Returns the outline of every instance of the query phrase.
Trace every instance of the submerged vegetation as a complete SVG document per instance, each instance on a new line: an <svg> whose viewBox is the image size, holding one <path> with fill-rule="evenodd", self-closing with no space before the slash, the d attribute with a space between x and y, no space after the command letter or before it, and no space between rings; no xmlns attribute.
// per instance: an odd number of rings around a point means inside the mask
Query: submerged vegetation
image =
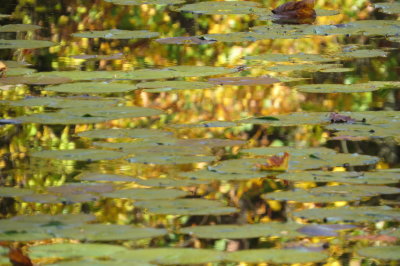
<svg viewBox="0 0 400 266"><path fill-rule="evenodd" d="M301 2L266 1L107 0L92 1L78 0L5 0L0 9L0 209L0 265L251 265L300 265L396 265L400 260L399 226L400 134L400 82L399 77L400 3L338 0L326 1L305 0Z"/></svg>

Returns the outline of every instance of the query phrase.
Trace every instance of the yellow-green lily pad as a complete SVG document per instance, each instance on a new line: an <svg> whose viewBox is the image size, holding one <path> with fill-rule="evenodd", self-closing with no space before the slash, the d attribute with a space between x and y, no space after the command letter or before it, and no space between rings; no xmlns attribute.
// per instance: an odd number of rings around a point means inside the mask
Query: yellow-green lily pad
<svg viewBox="0 0 400 266"><path fill-rule="evenodd" d="M75 37L86 38L94 38L115 39L130 39L147 38L151 38L159 36L159 33L155 32L150 32L146 30L138 30L132 31L128 30L110 29L112 30L96 31L88 31L76 33L71 34Z"/></svg>
<svg viewBox="0 0 400 266"><path fill-rule="evenodd" d="M76 149L72 150L45 150L33 152L29 156L48 159L69 160L89 161L106 160L111 160L121 158L127 154L121 152L115 151L106 150L92 149Z"/></svg>
<svg viewBox="0 0 400 266"><path fill-rule="evenodd" d="M178 90L204 89L211 88L215 86L214 84L209 83L205 82L183 81L155 81L151 82L144 82L137 84L137 87L147 89L144 91L151 92L162 92Z"/></svg>
<svg viewBox="0 0 400 266"><path fill-rule="evenodd" d="M396 2L385 2L381 3L377 3L373 4L375 8L379 9L383 12L389 14L400 14L400 3Z"/></svg>
<svg viewBox="0 0 400 266"><path fill-rule="evenodd" d="M262 178L266 176L268 174L260 172L231 173L230 172L226 173L222 172L222 173L215 171L206 169L202 169L202 170L186 172L181 172L177 174L181 177L187 178L191 180L201 180L226 181L233 180L231 181L238 180L247 180L251 179ZM225 170L227 169L222 169Z"/></svg>
<svg viewBox="0 0 400 266"><path fill-rule="evenodd" d="M112 198L130 199L137 200L161 200L173 199L186 196L188 193L184 191L176 189L144 188L133 188L131 189L125 189L117 190L113 192L107 193L102 194L102 196Z"/></svg>
<svg viewBox="0 0 400 266"><path fill-rule="evenodd" d="M245 149L242 149L241 152L248 153L261 156L271 156L283 153L289 153L290 155L297 156L307 155L316 154L314 155L321 154L334 154L338 153L335 150L327 148L321 147L314 148L312 147L300 148L285 146L281 146L283 147L261 147Z"/></svg>
<svg viewBox="0 0 400 266"><path fill-rule="evenodd" d="M109 2L118 5L126 5L130 6L135 5L151 4L158 5L172 5L184 3L186 2L183 0L106 0L104 1Z"/></svg>
<svg viewBox="0 0 400 266"><path fill-rule="evenodd" d="M139 88L132 84L123 83L119 83L111 82L113 83L105 82L80 82L76 83L72 83L62 84L54 86L48 86L43 89L50 91L70 93L81 94L89 94L110 93L118 93L132 91Z"/></svg>
<svg viewBox="0 0 400 266"><path fill-rule="evenodd" d="M116 104L118 100L108 99L74 98L70 97L66 98L60 97L31 97L20 100L14 101L10 101L4 102L11 106L26 106L30 107L37 106L44 106L52 108L66 108L89 107L99 107L112 106Z"/></svg>
<svg viewBox="0 0 400 266"><path fill-rule="evenodd" d="M379 89L379 86L369 83L360 83L356 84L311 84L295 86L298 91L310 93L349 93L368 92L375 91Z"/></svg>
<svg viewBox="0 0 400 266"><path fill-rule="evenodd" d="M155 164L171 164L175 165L180 164L188 164L204 162L211 162L217 160L217 156L198 156L194 155L190 156L185 155L181 155L155 154L151 152L146 153L140 153L135 156L128 159L127 160L131 163Z"/></svg>
<svg viewBox="0 0 400 266"><path fill-rule="evenodd" d="M32 194L34 193L32 190L24 188L10 187L0 187L0 197L19 197Z"/></svg>
<svg viewBox="0 0 400 266"><path fill-rule="evenodd" d="M74 177L76 180L89 181L104 181L123 182L135 182L141 180L132 176L122 175L112 174L98 173L88 172L84 172Z"/></svg>
<svg viewBox="0 0 400 266"><path fill-rule="evenodd" d="M368 257L383 260L396 260L396 261L400 260L400 246L377 246L373 247L366 247L357 249L355 252L364 257Z"/></svg>
<svg viewBox="0 0 400 266"><path fill-rule="evenodd" d="M161 178L150 178L152 179L138 180L137 183L144 186L155 187L187 187L196 186L202 184L206 184L210 182L206 180L193 180L181 179Z"/></svg>
<svg viewBox="0 0 400 266"><path fill-rule="evenodd" d="M119 129L98 129L89 131L79 132L77 135L81 137L96 138L132 138L151 139L163 137L172 136L172 132L165 131L156 129L140 128L131 128L133 129L125 128Z"/></svg>
<svg viewBox="0 0 400 266"><path fill-rule="evenodd" d="M30 49L45 48L53 46L56 46L57 44L53 42L41 40L8 40L0 39L0 49Z"/></svg>
<svg viewBox="0 0 400 266"><path fill-rule="evenodd" d="M17 32L34 31L40 29L41 29L41 27L36 25L26 24L9 24L1 26L0 27L0 32Z"/></svg>
<svg viewBox="0 0 400 266"><path fill-rule="evenodd" d="M259 3L248 1L206 1L204 2L200 2L192 4L186 4L177 10L181 11L204 14L223 14L227 15L234 14L253 14L256 12L260 12L264 9L266 13L270 11L264 8L259 8Z"/></svg>

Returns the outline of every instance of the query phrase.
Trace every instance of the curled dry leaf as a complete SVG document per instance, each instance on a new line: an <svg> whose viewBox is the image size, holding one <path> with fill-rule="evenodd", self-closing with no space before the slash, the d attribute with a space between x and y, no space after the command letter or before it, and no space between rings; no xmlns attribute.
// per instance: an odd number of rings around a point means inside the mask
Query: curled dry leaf
<svg viewBox="0 0 400 266"><path fill-rule="evenodd" d="M294 1L288 2L272 10L272 13L279 16L279 17L283 17L297 19L312 18L316 16L316 13L314 9L314 0L304 0L300 1Z"/></svg>
<svg viewBox="0 0 400 266"><path fill-rule="evenodd" d="M256 164L256 165L260 170L265 171L283 171L287 170L288 166L289 158L289 153L285 152L284 151L283 155L274 155L270 157L266 160L266 163L260 164Z"/></svg>
<svg viewBox="0 0 400 266"><path fill-rule="evenodd" d="M329 114L329 119L331 122L332 123L354 123L357 121L349 116L342 115L338 113L334 112Z"/></svg>
<svg viewBox="0 0 400 266"><path fill-rule="evenodd" d="M10 250L8 254L10 262L15 266L33 266L33 265L29 257L23 254L22 250L18 248L10 248Z"/></svg>

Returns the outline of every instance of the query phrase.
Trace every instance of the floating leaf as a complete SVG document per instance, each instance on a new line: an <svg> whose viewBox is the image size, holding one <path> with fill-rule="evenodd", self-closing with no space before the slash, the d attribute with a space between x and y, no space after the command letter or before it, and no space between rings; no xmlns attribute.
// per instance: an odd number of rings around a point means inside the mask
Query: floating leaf
<svg viewBox="0 0 400 266"><path fill-rule="evenodd" d="M80 94L87 94L108 93L118 93L132 91L138 89L135 85L131 84L123 83L119 83L97 82L80 82L76 83L62 84L61 85L45 87L45 90L50 91L62 92Z"/></svg>
<svg viewBox="0 0 400 266"><path fill-rule="evenodd" d="M135 202L135 206L141 208L145 208L151 213L155 214L176 215L223 215L230 214L238 212L238 209L231 207L226 207L222 202L203 199L175 199L175 200L153 201L155 200Z"/></svg>
<svg viewBox="0 0 400 266"><path fill-rule="evenodd" d="M181 179L161 178L150 178L152 179L139 180L137 183L144 186L157 187L185 187L196 186L202 184L208 184L209 182L210 181L198 180L191 180Z"/></svg>
<svg viewBox="0 0 400 266"><path fill-rule="evenodd" d="M395 184L400 181L400 177L397 173L383 172L340 172L318 171L305 171L307 172L302 172L284 173L277 176L277 178L283 179L296 182L337 182L341 183L362 184Z"/></svg>
<svg viewBox="0 0 400 266"><path fill-rule="evenodd" d="M327 73L338 73L351 72L355 70L352 68L347 68L341 67L339 68L332 68L320 70L320 72Z"/></svg>
<svg viewBox="0 0 400 266"><path fill-rule="evenodd" d="M329 122L328 116L327 118L328 113L320 112L298 112L294 113L279 115L270 116L270 119L264 119L261 117L249 118L237 121L239 123L262 124L268 124L274 126L289 126L304 125L308 125L325 124Z"/></svg>
<svg viewBox="0 0 400 266"><path fill-rule="evenodd" d="M9 24L1 26L0 27L0 32L17 32L34 31L40 29L41 29L41 27L36 25L24 24Z"/></svg>
<svg viewBox="0 0 400 266"><path fill-rule="evenodd" d="M259 172L255 172L235 173L222 173L215 171L204 169L203 170L188 172L181 172L177 174L181 177L189 178L191 180L213 180L218 181L218 180L222 181L235 180L246 180L251 179L262 178L266 176L267 174Z"/></svg>
<svg viewBox="0 0 400 266"><path fill-rule="evenodd" d="M223 1L219 2L211 1L202 2L191 4L187 4L178 9L180 11L205 14L251 14L256 12L261 12L263 11L268 12L268 10L263 8L258 8L259 4L255 2L245 1L246 2L240 1L242 2L236 1Z"/></svg>
<svg viewBox="0 0 400 266"><path fill-rule="evenodd" d="M40 40L8 40L0 39L0 49L30 49L45 48L53 46L56 46L57 44L53 42Z"/></svg>
<svg viewBox="0 0 400 266"><path fill-rule="evenodd" d="M77 115L71 115L64 113L55 112L53 113L42 113L23 116L15 118L23 123L27 123L50 124L60 124L64 125L73 124L86 124L104 122L115 118L83 116L85 114Z"/></svg>
<svg viewBox="0 0 400 266"><path fill-rule="evenodd" d="M69 160L89 161L106 160L118 159L126 155L125 153L114 151L105 150L91 149L76 149L72 150L45 150L33 152L29 156L48 159Z"/></svg>
<svg viewBox="0 0 400 266"><path fill-rule="evenodd" d="M0 197L19 197L27 195L33 194L33 191L29 189L24 188L8 187L0 187Z"/></svg>
<svg viewBox="0 0 400 266"><path fill-rule="evenodd" d="M110 192L114 190L114 188L111 184L89 183L67 183L60 186L47 187L47 191L58 194L63 195L79 194L94 193L105 193Z"/></svg>
<svg viewBox="0 0 400 266"><path fill-rule="evenodd" d="M149 153L141 153L135 156L128 159L127 160L132 163L156 164L188 164L204 162L211 162L217 160L217 157L213 156L199 156L175 155L155 154L151 152L147 152Z"/></svg>
<svg viewBox="0 0 400 266"><path fill-rule="evenodd" d="M155 129L139 128L135 128L131 129L127 128L121 129L99 129L88 131L81 132L76 135L81 137L96 138L136 138L149 139L172 136L172 132L164 131Z"/></svg>
<svg viewBox="0 0 400 266"><path fill-rule="evenodd" d="M144 82L137 84L138 89L139 88L145 88L147 92L161 92L177 90L196 89L205 89L214 87L214 85L210 83L205 82L183 81L155 81L153 82Z"/></svg>
<svg viewBox="0 0 400 266"><path fill-rule="evenodd" d="M20 100L16 101L10 101L4 102L11 106L26 106L30 107L37 106L46 106L52 108L66 108L89 107L99 107L112 106L116 104L117 100L98 99L84 98L75 98L69 97L71 98L55 97L31 97Z"/></svg>
<svg viewBox="0 0 400 266"><path fill-rule="evenodd" d="M168 189L148 188L134 188L130 189L125 189L119 190L109 193L102 194L104 197L115 198L129 199L138 200L146 200L169 199L173 199L186 196L187 192L181 190L175 189Z"/></svg>
<svg viewBox="0 0 400 266"><path fill-rule="evenodd" d="M357 84L311 84L295 86L298 91L310 93L347 93L368 92L375 91L379 89L379 87L373 84L369 83L361 83Z"/></svg>
<svg viewBox="0 0 400 266"><path fill-rule="evenodd" d="M256 148L242 149L241 152L248 153L261 156L271 156L279 154L288 153L291 155L296 156L303 156L313 154L336 154L336 151L332 149L322 147L314 148L300 148L285 146L281 146L283 147L260 147Z"/></svg>
<svg viewBox="0 0 400 266"><path fill-rule="evenodd" d="M108 120L124 118L131 118L140 117L153 116L162 114L162 111L157 109L141 107L131 106L120 106L116 107L107 107L101 108L97 107L83 108L73 108L63 109L58 112L63 113L71 116L92 117L99 117L108 118Z"/></svg>
<svg viewBox="0 0 400 266"><path fill-rule="evenodd" d="M383 260L400 260L400 246L378 246L374 247L366 247L357 249L356 252L360 255L366 257L370 257Z"/></svg>
<svg viewBox="0 0 400 266"><path fill-rule="evenodd" d="M309 71L307 72L319 71L333 68L337 68L343 66L340 64L288 64L286 65L278 65L266 68L268 69L266 70L277 72L300 71Z"/></svg>
<svg viewBox="0 0 400 266"><path fill-rule="evenodd" d="M199 44L208 44L213 43L216 41L214 40L207 40L207 39L195 36L190 36L188 37L173 37L156 39L157 42L163 44L188 44L186 45L194 44L198 45Z"/></svg>
<svg viewBox="0 0 400 266"><path fill-rule="evenodd" d="M36 70L34 69L23 67L14 67L16 68L11 68L7 69L6 74L8 77L13 76L17 76L28 75L36 72Z"/></svg>
<svg viewBox="0 0 400 266"><path fill-rule="evenodd" d="M75 33L71 35L75 37L86 38L94 38L115 39L130 39L147 38L151 38L159 36L159 33L155 32L150 32L146 30L141 30L131 31L127 30L111 29L112 30L96 31L90 31Z"/></svg>
<svg viewBox="0 0 400 266"><path fill-rule="evenodd" d="M299 229L297 229L297 231L303 234L305 234L309 236L323 236L334 237L339 235L336 231L352 229L358 227L354 225L342 224L311 224L303 227Z"/></svg>
<svg viewBox="0 0 400 266"><path fill-rule="evenodd" d="M325 55L315 54L311 54L299 53L297 54L265 54L253 56L248 56L244 57L244 59L249 60L263 60L273 62L289 62L287 61L302 62L304 61L309 62L328 62L335 61L335 58L331 56Z"/></svg>
<svg viewBox="0 0 400 266"><path fill-rule="evenodd" d="M329 222L345 221L346 222L367 222L390 221L400 221L400 214L397 209L393 209L389 207L385 206L363 206L359 207L350 207L328 208L320 208L308 209L299 211L295 211L293 214L297 217L313 220L325 220Z"/></svg>
<svg viewBox="0 0 400 266"><path fill-rule="evenodd" d="M380 9L381 9L382 12L389 14L400 14L400 3L396 2L392 2L392 3L387 2L385 3L377 3L373 4L375 8Z"/></svg>
<svg viewBox="0 0 400 266"><path fill-rule="evenodd" d="M323 261L328 258L327 254L319 252L313 252L300 250L290 249L255 249L251 250L244 250L227 253L226 260L231 261L237 262L260 263L265 262L281 264L303 263L318 262Z"/></svg>
<svg viewBox="0 0 400 266"><path fill-rule="evenodd" d="M123 182L136 182L141 180L132 176L122 175L113 174L95 173L89 172L85 172L73 177L77 180L90 181L104 181Z"/></svg>
<svg viewBox="0 0 400 266"><path fill-rule="evenodd" d="M283 223L269 222L271 223L256 224L234 225L212 225L190 227L182 228L180 231L181 233L193 235L198 238L216 239L220 239L224 238L229 239L242 239L247 238L270 237L280 237L289 238L303 236L295 230L302 228L302 224L288 223Z"/></svg>
<svg viewBox="0 0 400 266"><path fill-rule="evenodd" d="M214 84L221 85L228 85L241 86L248 85L252 86L257 85L267 85L275 83L280 82L280 80L272 77L266 76L262 77L225 77L209 79L208 81Z"/></svg>
<svg viewBox="0 0 400 266"><path fill-rule="evenodd" d="M115 53L117 54L103 55L91 55L87 54L70 56L71 58L85 60L97 61L102 60L114 60L121 59L125 56L121 53Z"/></svg>
<svg viewBox="0 0 400 266"><path fill-rule="evenodd" d="M126 5L130 6L135 5L152 4L159 5L172 5L184 3L186 1L180 0L106 0L104 1L109 2L118 5Z"/></svg>
<svg viewBox="0 0 400 266"><path fill-rule="evenodd" d="M0 79L0 84L9 85L25 84L30 85L44 85L57 84L66 83L72 81L71 79L63 77L56 77L52 76L42 77L24 76L26 77L4 77Z"/></svg>
<svg viewBox="0 0 400 266"><path fill-rule="evenodd" d="M228 127L233 127L237 126L237 123L233 122L225 121L204 121L206 122L202 122L194 124L169 124L168 126L170 127L179 129L180 128L209 128Z"/></svg>
<svg viewBox="0 0 400 266"><path fill-rule="evenodd" d="M30 247L29 255L32 259L47 258L74 258L101 257L109 257L121 252L127 251L127 249L121 246L113 245L102 244L98 244L60 243L55 243L57 244L38 245Z"/></svg>
<svg viewBox="0 0 400 266"><path fill-rule="evenodd" d="M376 49L365 49L363 50L357 50L346 52L341 53L337 54L337 56L345 60L345 59L362 58L382 57L386 57L388 54L389 53L382 50Z"/></svg>
<svg viewBox="0 0 400 266"><path fill-rule="evenodd" d="M144 249L129 250L125 252L121 252L115 255L118 260L123 260L128 261L140 259L145 261L163 265L202 264L213 262L218 262L223 260L224 256L224 252L211 249L178 248L148 248Z"/></svg>
<svg viewBox="0 0 400 266"><path fill-rule="evenodd" d="M150 238L162 236L168 234L166 229L147 228L128 226L130 225L104 224L86 224L76 227L63 229L56 232L57 237L75 239L90 241L104 241L127 240L133 240L146 238Z"/></svg>

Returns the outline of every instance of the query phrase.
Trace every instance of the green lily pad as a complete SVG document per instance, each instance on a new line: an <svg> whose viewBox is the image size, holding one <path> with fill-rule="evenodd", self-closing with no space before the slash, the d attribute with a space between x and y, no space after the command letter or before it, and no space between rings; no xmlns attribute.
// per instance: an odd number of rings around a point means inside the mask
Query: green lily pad
<svg viewBox="0 0 400 266"><path fill-rule="evenodd" d="M19 197L32 194L34 193L32 190L24 188L8 187L0 187L0 197Z"/></svg>
<svg viewBox="0 0 400 266"><path fill-rule="evenodd" d="M11 68L7 69L6 74L6 75L10 77L11 76L17 76L28 75L36 72L36 70L34 69L23 67L14 67L16 68Z"/></svg>
<svg viewBox="0 0 400 266"><path fill-rule="evenodd" d="M400 122L392 122L392 123L376 125L368 123L344 124L332 124L325 127L326 129L331 130L338 131L333 134L338 137L343 136L365 137L367 138L377 138L394 137L399 135L400 131L399 126L400 128Z"/></svg>
<svg viewBox="0 0 400 266"><path fill-rule="evenodd" d="M75 258L100 257L110 257L120 252L128 251L125 247L114 245L100 244L64 243L59 243L55 244L39 245L30 247L29 252L29 256L31 259L50 258Z"/></svg>
<svg viewBox="0 0 400 266"><path fill-rule="evenodd" d="M215 239L220 239L224 238L229 239L242 239L247 238L270 237L279 237L290 238L294 237L305 236L295 230L302 228L301 227L304 225L292 223L282 223L272 222L270 223L256 224L234 225L215 225L199 226L182 228L180 231L181 233L193 235L198 238Z"/></svg>
<svg viewBox="0 0 400 266"><path fill-rule="evenodd" d="M41 29L41 27L36 25L24 24L9 24L1 26L0 27L0 32L17 32L34 31L40 29Z"/></svg>
<svg viewBox="0 0 400 266"><path fill-rule="evenodd" d="M72 36L82 38L94 38L115 39L130 39L147 38L151 38L159 36L159 33L155 32L150 32L146 30L141 30L131 31L127 30L111 29L112 30L96 31L90 31L75 33L72 34Z"/></svg>
<svg viewBox="0 0 400 266"><path fill-rule="evenodd" d="M187 178L191 180L213 180L218 181L218 180L222 181L237 180L247 180L251 179L262 178L266 176L268 174L261 172L256 172L250 173L247 172L243 173L222 173L215 171L211 171L207 169L203 169L203 170L188 172L181 172L177 174L181 177Z"/></svg>
<svg viewBox="0 0 400 266"><path fill-rule="evenodd" d="M98 117L84 116L84 114L78 115L71 115L66 113L55 112L51 113L40 113L29 115L17 117L15 119L20 121L23 123L27 123L50 124L60 124L64 125L73 124L87 124L104 122L109 120L113 120L115 118L102 117Z"/></svg>
<svg viewBox="0 0 400 266"><path fill-rule="evenodd" d="M219 173L224 174L238 174L244 177L248 176L252 176L252 174L257 174L259 178L267 175L267 172L261 173L257 173L259 168L255 165L265 163L266 159L264 158L242 158L240 159L224 160L215 165L208 167L210 171ZM212 176L215 174L209 173L203 173L208 176ZM238 177L234 179L242 179L241 177L237 176ZM236 175L232 175L228 178L232 178ZM222 178L223 175L216 177ZM247 180L249 178L242 178Z"/></svg>
<svg viewBox="0 0 400 266"><path fill-rule="evenodd" d="M285 152L291 154L289 155L297 156L301 156L315 154L315 155L320 154L334 154L338 153L335 150L327 148L322 147L314 148L300 148L285 146L281 146L283 147L260 147L256 148L242 149L241 152L248 153L255 155L264 156L271 156L283 153Z"/></svg>
<svg viewBox="0 0 400 266"><path fill-rule="evenodd" d="M386 57L388 54L389 53L382 50L376 49L365 49L361 50L356 50L347 52L343 52L336 55L342 59L364 58L381 57Z"/></svg>
<svg viewBox="0 0 400 266"><path fill-rule="evenodd" d="M272 77L267 76L264 76L260 77L226 77L214 78L207 80L213 84L224 85L242 86L249 85L247 86L263 85L267 85L280 82L280 80Z"/></svg>
<svg viewBox="0 0 400 266"><path fill-rule="evenodd" d="M304 61L309 62L328 62L335 61L335 58L331 56L318 54L311 54L300 53L296 54L265 54L253 56L248 56L244 57L244 59L249 60L260 60L274 62L289 62L287 61L302 62Z"/></svg>
<svg viewBox="0 0 400 266"><path fill-rule="evenodd" d="M91 259L90 258L79 260L72 260L60 261L56 263L53 263L50 265L55 266L82 266L86 265L97 266L114 266L117 264L123 264L133 266L153 266L156 264L152 264L136 259L136 261L131 260L127 261L119 260L117 258L113 259L105 260L101 260L101 258L100 257L98 261L94 258Z"/></svg>
<svg viewBox="0 0 400 266"><path fill-rule="evenodd" d="M138 128L131 128L133 129L125 128L119 129L98 129L89 131L79 132L77 135L81 137L96 138L132 138L151 139L172 136L172 132L165 131L156 129Z"/></svg>
<svg viewBox="0 0 400 266"><path fill-rule="evenodd" d="M210 83L205 82L183 81L155 81L153 82L144 82L137 84L138 89L139 88L145 88L147 92L161 92L179 90L203 89L211 88L215 85Z"/></svg>
<svg viewBox="0 0 400 266"><path fill-rule="evenodd" d="M364 257L369 257L384 260L396 260L396 261L400 260L400 246L378 246L374 247L366 247L355 250L358 254Z"/></svg>
<svg viewBox="0 0 400 266"><path fill-rule="evenodd" d="M211 162L217 160L217 156L199 156L175 155L155 154L151 152L147 153L141 153L135 156L128 159L127 160L131 163L155 164L174 164L172 165L181 164L188 164L204 162Z"/></svg>
<svg viewBox="0 0 400 266"><path fill-rule="evenodd" d="M132 118L139 117L154 116L162 114L162 111L157 109L141 107L131 106L120 106L116 107L107 107L99 108L101 107L79 108L75 108L63 109L58 112L63 113L70 115L75 116L90 117L101 117L108 118L108 120L124 118Z"/></svg>
<svg viewBox="0 0 400 266"><path fill-rule="evenodd" d="M155 214L176 215L223 215L230 214L238 212L238 209L232 207L228 207L219 201L215 201L203 199L176 199L174 200L155 201L155 200L135 202L135 206L141 208L145 208L151 213Z"/></svg>
<svg viewBox="0 0 400 266"><path fill-rule="evenodd" d="M58 44L53 42L48 41L38 40L8 40L0 39L0 49L30 49L45 48L55 46Z"/></svg>
<svg viewBox="0 0 400 266"><path fill-rule="evenodd" d="M361 83L357 84L311 84L295 86L298 91L310 93L349 93L368 92L375 91L379 89L379 86L369 83Z"/></svg>
<svg viewBox="0 0 400 266"><path fill-rule="evenodd" d="M208 184L209 182L210 181L202 180L191 180L181 179L161 178L150 178L152 179L138 180L137 183L144 186L157 187L185 187L196 186L202 184Z"/></svg>
<svg viewBox="0 0 400 266"><path fill-rule="evenodd" d="M278 65L266 68L268 69L266 70L277 72L302 71L306 71L311 72L324 70L334 68L342 67L342 65L340 64L288 64L286 65Z"/></svg>
<svg viewBox="0 0 400 266"><path fill-rule="evenodd" d="M132 91L139 88L132 84L120 83L96 82L79 82L75 83L62 84L55 86L51 86L45 87L45 90L50 91L62 92L80 94L88 94L111 93L116 93Z"/></svg>
<svg viewBox="0 0 400 266"><path fill-rule="evenodd" d="M359 200L364 197L370 197L385 194L395 194L400 193L400 189L392 187L382 186L377 186L359 185L355 186L345 185L341 185L339 186L326 186L313 188L309 190L284 191L280 191L264 194L262 198L283 201L308 202L313 202L324 203L340 201L354 201Z"/></svg>
<svg viewBox="0 0 400 266"><path fill-rule="evenodd" d="M177 128L175 129L184 128L209 128L228 127L233 127L237 126L237 123L233 122L225 121L204 121L206 122L202 122L193 124L169 124L168 127Z"/></svg>
<svg viewBox="0 0 400 266"><path fill-rule="evenodd" d="M114 151L105 150L91 149L76 149L72 150L45 150L33 152L29 156L48 159L69 160L89 161L106 160L118 159L126 155L125 153Z"/></svg>
<svg viewBox="0 0 400 266"><path fill-rule="evenodd" d="M21 68L30 66L32 65L28 63L23 61L4 60L2 60L2 64L3 62L9 69L12 68Z"/></svg>
<svg viewBox="0 0 400 266"><path fill-rule="evenodd" d="M265 262L281 264L303 263L318 262L323 261L329 257L327 254L320 252L305 251L301 250L289 249L257 249L253 250L244 250L227 253L226 260L231 261L237 262L260 263Z"/></svg>
<svg viewBox="0 0 400 266"><path fill-rule="evenodd" d="M103 194L104 197L115 198L131 199L136 200L155 200L162 199L164 200L169 199L173 199L186 196L188 193L184 191L176 189L172 189L144 188L134 188L130 189L125 189Z"/></svg>
<svg viewBox="0 0 400 266"><path fill-rule="evenodd" d="M64 195L42 194L35 194L22 197L21 200L24 202L29 202L45 204L59 204L57 203L67 204L82 203L95 201L99 200L99 196L92 194L86 193L88 194L73 194L69 195L65 194Z"/></svg>
<svg viewBox="0 0 400 266"><path fill-rule="evenodd" d="M395 184L400 181L400 177L398 173L382 172L340 172L318 171L308 171L304 172L300 172L284 173L277 176L277 178L297 182L337 182L341 183L362 184Z"/></svg>
<svg viewBox="0 0 400 266"><path fill-rule="evenodd" d="M123 182L136 182L141 180L132 176L123 175L111 174L99 173L85 172L73 177L77 180L88 181L104 181Z"/></svg>
<svg viewBox="0 0 400 266"><path fill-rule="evenodd" d="M57 84L66 83L72 81L71 79L64 77L46 76L48 77L32 76L25 76L21 77L4 77L0 80L0 84L9 85L25 84L30 85L44 85ZM37 73L33 73L34 76Z"/></svg>
<svg viewBox="0 0 400 266"><path fill-rule="evenodd" d="M186 2L183 0L106 0L104 1L109 2L118 5L126 5L130 6L135 5L152 4L159 5L171 5L180 4Z"/></svg>
<svg viewBox="0 0 400 266"><path fill-rule="evenodd" d="M385 3L377 3L373 4L375 8L380 9L381 9L382 12L389 14L400 14L400 3L396 2L390 2L392 3L387 2Z"/></svg>
<svg viewBox="0 0 400 266"><path fill-rule="evenodd" d="M125 56L121 53L115 53L117 54L103 55L99 55L85 54L69 56L72 58L77 59L94 61L107 60L114 60L123 59L124 57Z"/></svg>
<svg viewBox="0 0 400 266"><path fill-rule="evenodd" d="M226 15L235 14L254 14L256 11L259 12L263 11L268 12L270 11L268 9L256 7L260 5L259 3L247 1L243 2L244 1L223 1L219 2L213 1L207 1L191 4L185 5L178 9L180 11L196 13L207 14L228 14Z"/></svg>
<svg viewBox="0 0 400 266"><path fill-rule="evenodd" d="M203 38L195 36L188 36L186 37L180 36L178 37L173 37L156 39L156 42L163 44L182 44L186 45L197 44L195 45L204 44L208 44L213 43L216 41L214 40L207 40Z"/></svg>
<svg viewBox="0 0 400 266"><path fill-rule="evenodd" d="M41 72L32 74L32 77L36 77L45 78L51 76L63 77L78 81L79 80L111 79L134 80L140 80L163 79L186 77L196 77L218 75L236 72L236 69L232 68L205 66L186 66L173 66L162 69L142 69L130 71L63 71Z"/></svg>
<svg viewBox="0 0 400 266"><path fill-rule="evenodd" d="M354 71L354 68L347 68L342 67L338 68L332 68L320 70L319 72L328 73L339 73L350 72Z"/></svg>
<svg viewBox="0 0 400 266"><path fill-rule="evenodd" d="M385 206L362 206L360 207L349 207L327 208L320 208L308 209L299 211L295 211L293 214L294 216L311 220L325 220L329 222L336 222L340 221L349 222L367 222L390 221L400 221L400 214L397 209L393 209L389 207Z"/></svg>
<svg viewBox="0 0 400 266"><path fill-rule="evenodd" d="M298 112L296 113L284 114L280 115L276 115L263 117L259 117L249 118L237 121L239 123L262 124L267 124L273 126L286 126L309 125L327 124L330 121L328 113L320 112Z"/></svg>
<svg viewBox="0 0 400 266"><path fill-rule="evenodd" d="M167 234L167 230L165 229L147 228L135 227L127 225L107 224L87 224L76 227L68 228L60 230L56 232L57 237L75 239L91 241L104 241L127 240L133 240L146 238L150 238L162 236Z"/></svg>
<svg viewBox="0 0 400 266"><path fill-rule="evenodd" d="M79 194L94 193L105 193L109 192L114 191L114 189L113 185L109 184L101 183L65 183L64 185L58 186L47 187L47 191L58 194L63 195Z"/></svg>
<svg viewBox="0 0 400 266"><path fill-rule="evenodd" d="M33 97L15 101L7 101L6 103L11 106L26 106L30 107L37 106L46 106L52 108L67 108L88 107L98 107L111 106L116 104L118 100L96 99L75 98L69 97L71 98L55 97Z"/></svg>
<svg viewBox="0 0 400 266"><path fill-rule="evenodd" d="M204 264L212 262L218 262L223 260L224 256L224 252L210 249L179 248L149 248L145 249L141 249L131 250L125 252L121 252L115 255L118 260L128 261L140 259L145 261L155 263L158 265L181 265Z"/></svg>

